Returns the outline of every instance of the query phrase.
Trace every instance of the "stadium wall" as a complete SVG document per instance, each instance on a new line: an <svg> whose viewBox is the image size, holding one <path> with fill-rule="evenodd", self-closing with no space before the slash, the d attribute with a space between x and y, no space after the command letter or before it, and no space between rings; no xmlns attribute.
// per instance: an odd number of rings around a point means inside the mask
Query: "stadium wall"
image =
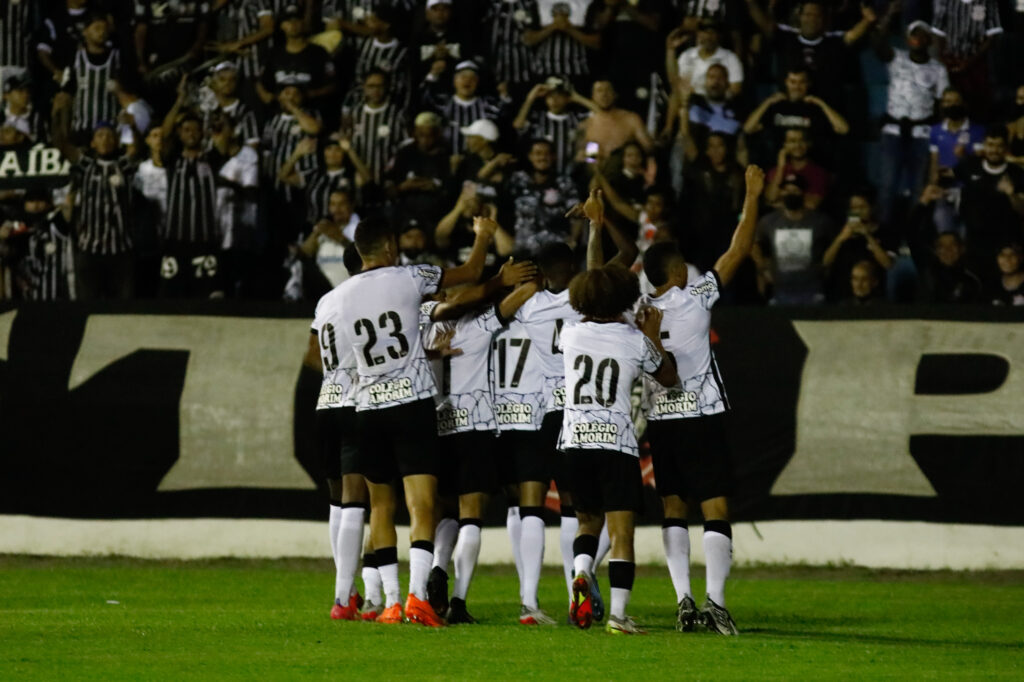
<svg viewBox="0 0 1024 682"><path fill-rule="evenodd" d="M277 304L132 302L84 305L72 303L0 307L0 553L112 553L145 556L287 556L323 554L327 495L317 473L312 414L319 385L317 374L301 368L312 307ZM1024 480L1024 311L987 308L904 308L722 309L715 314L713 339L732 407L730 433L736 476L737 557L745 561L861 564L870 566L979 568L1024 567L1024 508L1016 502ZM642 531L640 555L654 561L661 555L657 525ZM657 496L649 487L645 523L658 524ZM492 553L484 558L501 562L505 542L494 540ZM496 501L488 520L502 525L504 514Z"/></svg>

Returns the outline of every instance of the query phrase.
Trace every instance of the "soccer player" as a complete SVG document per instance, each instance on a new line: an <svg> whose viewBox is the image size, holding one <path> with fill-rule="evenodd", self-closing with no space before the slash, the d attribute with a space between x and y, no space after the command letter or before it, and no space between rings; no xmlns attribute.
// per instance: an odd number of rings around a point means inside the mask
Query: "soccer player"
<svg viewBox="0 0 1024 682"><path fill-rule="evenodd" d="M344 310L340 303L339 289L335 288L321 298L317 305L305 364L324 373L317 405L316 431L331 501L329 523L330 540L336 567L335 599L330 618L337 620L356 620L360 597L352 586L363 538L364 515L368 506L368 493L364 478L354 470L356 452L354 387L357 379L356 358L351 346L342 342L340 328L344 321ZM345 262L352 276L361 268L360 259L348 257Z"/></svg>
<svg viewBox="0 0 1024 682"><path fill-rule="evenodd" d="M609 577L611 596L606 631L617 634L640 634L644 633L626 613L635 573L633 538L634 518L642 503L642 482L635 429L631 414L631 392L633 383L645 372L662 384L670 387L678 381L673 359L665 353L660 340L661 311L644 307L636 317L639 330L624 319L640 296L638 277L622 266L613 265L590 270L575 277L569 285L570 304L583 318L581 322L562 330L559 347L563 354L566 384L564 415L559 447L567 454L579 531L574 543L574 583L570 617L580 628L588 628L593 621L592 566L598 550L599 534L606 518L611 542Z"/></svg>
<svg viewBox="0 0 1024 682"><path fill-rule="evenodd" d="M411 521L410 577L405 616L411 621L430 626L444 626L444 622L428 603L426 586L434 548L435 503L439 460L435 407L432 397L438 392L418 331L421 299L442 289L479 280L495 226L479 221L475 227L477 237L467 263L448 270L429 265L397 266L399 253L395 232L387 221L363 220L356 229L355 245L363 261L363 271L341 284L337 290L338 303L343 312L339 342L353 348L357 363L358 380L355 395L359 441L355 470L367 478L371 507L371 537L385 593L385 607L378 622L401 623L394 509L396 502L392 481L401 477Z"/></svg>
<svg viewBox="0 0 1024 682"><path fill-rule="evenodd" d="M436 538L438 550L428 584L428 594L434 610L447 609L449 624L476 622L466 608L466 597L479 554L482 518L488 497L498 487L494 456L494 434L497 428L491 396L489 361L492 337L537 290L536 267L529 263L512 263L511 258L498 275L487 283L469 290L452 300L424 304L432 320L455 320L454 325L445 325L453 332L449 342L454 350L443 358L441 400L437 409L439 434L442 447L442 475L439 484L442 493L458 495L458 536L454 543L455 585L449 609L446 570L451 551L439 562L441 538ZM480 299L490 298L490 290L519 285L497 305L475 310Z"/></svg>
<svg viewBox="0 0 1024 682"><path fill-rule="evenodd" d="M674 359L678 374L668 388L646 381L643 400L657 486L664 505L663 541L672 581L677 593L677 629L690 632L701 619L709 630L726 635L737 635L735 624L725 605L724 587L731 565L732 545L727 500L733 482L723 416L728 408L728 401L710 345L709 334L712 307L719 298L721 287L729 282L752 248L757 221L757 204L764 185L764 173L754 165L746 168L746 192L741 219L728 250L716 261L714 268L692 283L687 282L687 264L673 242L662 242L652 245L644 255L644 270L655 290L643 303L663 312L661 340ZM689 583L689 540L687 522L687 499L698 499L705 520L703 541L706 558L707 598L699 614L696 608Z"/></svg>

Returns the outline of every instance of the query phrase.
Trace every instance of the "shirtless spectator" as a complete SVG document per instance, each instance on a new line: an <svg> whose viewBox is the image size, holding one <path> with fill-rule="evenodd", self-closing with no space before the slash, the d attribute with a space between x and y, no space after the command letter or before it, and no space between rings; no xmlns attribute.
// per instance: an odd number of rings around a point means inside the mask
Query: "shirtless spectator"
<svg viewBox="0 0 1024 682"><path fill-rule="evenodd" d="M615 107L616 93L610 81L600 79L594 83L592 90L592 99L598 110L582 123L581 142L577 157L581 162L586 157L586 144L595 141L598 145L598 158L603 159L627 143L635 140L648 152L652 150L653 144L641 118L635 113Z"/></svg>

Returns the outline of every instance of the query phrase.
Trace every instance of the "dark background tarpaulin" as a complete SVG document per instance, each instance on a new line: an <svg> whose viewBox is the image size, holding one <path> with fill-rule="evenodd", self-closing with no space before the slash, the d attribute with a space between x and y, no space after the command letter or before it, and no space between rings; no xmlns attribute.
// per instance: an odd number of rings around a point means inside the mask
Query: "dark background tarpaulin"
<svg viewBox="0 0 1024 682"><path fill-rule="evenodd" d="M189 350L144 349L128 354L69 392L69 376L90 314L223 316L257 318L294 318L299 335L312 315L312 305L236 303L133 302L129 303L0 305L0 315L16 310L4 361L0 359L0 513L82 518L126 518L197 517L323 519L327 494L319 475L313 428L313 410L319 388L319 375L301 369L301 356L295 357L293 437L296 457L319 489L209 488L157 492L157 487L179 457L179 404L189 363ZM805 519L880 519L1024 525L1024 507L1018 500L1024 481L1024 414L1018 436L912 434L906 447L935 492L935 496L859 493L771 495L772 487L792 457L796 442L798 400L807 350L791 320L932 319L990 323L992 335L1024 322L1024 311L983 308L881 308L876 310L721 308L714 314L715 347L733 409L729 432L738 484L732 506L736 520ZM1023 371L988 353L922 357L917 367L914 391L925 396L995 391L1010 371ZM656 522L660 516L655 493L649 489L644 521ZM500 500L490 508L489 521L500 524L505 520Z"/></svg>

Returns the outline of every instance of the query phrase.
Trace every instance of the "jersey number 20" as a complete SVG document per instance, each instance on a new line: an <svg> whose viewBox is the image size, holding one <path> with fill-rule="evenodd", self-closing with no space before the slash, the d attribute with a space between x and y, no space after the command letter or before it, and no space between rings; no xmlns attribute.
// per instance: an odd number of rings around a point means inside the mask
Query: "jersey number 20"
<svg viewBox="0 0 1024 682"><path fill-rule="evenodd" d="M578 355L574 362L574 370L583 372L574 387L574 405L591 405L594 400L603 407L608 407L614 404L616 398L620 369L616 360L609 358L605 358L598 363L596 377L593 377L594 363L593 358L587 355ZM593 398L588 395L583 395L584 388L590 383L592 376L595 380L595 394ZM607 391L603 390L607 382Z"/></svg>

